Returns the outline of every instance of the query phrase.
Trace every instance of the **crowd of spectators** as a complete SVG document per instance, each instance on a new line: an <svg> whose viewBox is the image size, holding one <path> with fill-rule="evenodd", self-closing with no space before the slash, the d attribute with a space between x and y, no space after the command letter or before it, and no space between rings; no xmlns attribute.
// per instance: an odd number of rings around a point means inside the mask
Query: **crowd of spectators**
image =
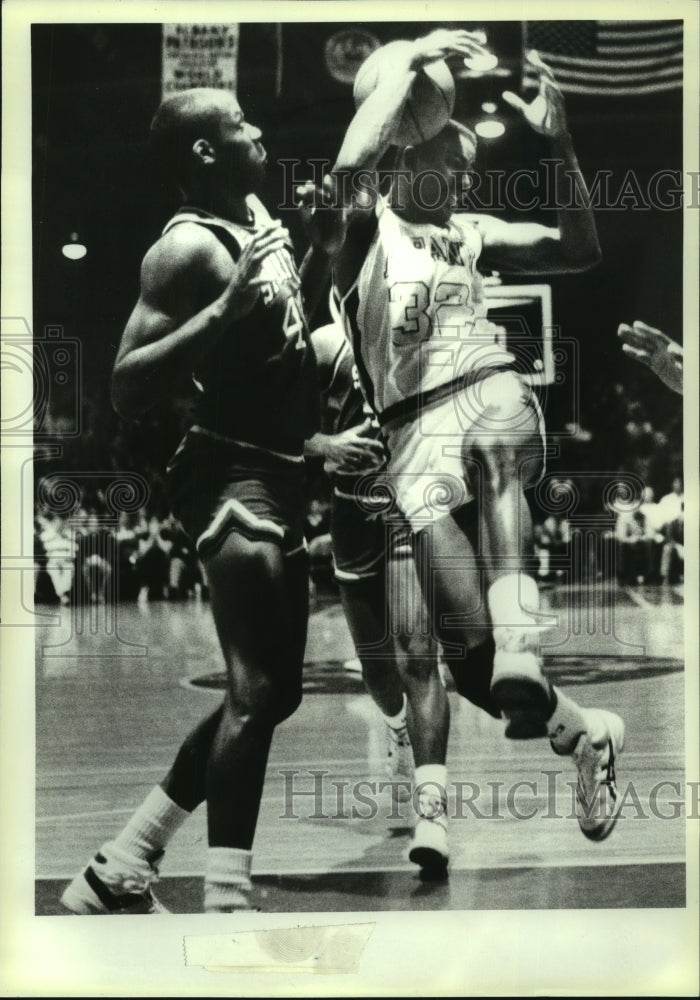
<svg viewBox="0 0 700 1000"><path fill-rule="evenodd" d="M176 420L156 417L138 428L121 421L98 400L83 400L83 425L80 435L63 434L61 418L46 417L36 449L35 482L54 474L79 475L83 493L80 505L67 516L35 503L35 571L37 599L67 603L77 599L176 600L207 593L205 574L191 542L168 508L163 469L181 431ZM680 410L674 400L638 401L622 383L614 383L592 413L589 428L569 424L560 435L549 433L559 455L549 463L550 497L560 487L576 492L576 515L608 515L600 527L612 558L607 561L620 584L630 585L680 582L683 572L683 534L682 431ZM534 509L536 552L539 578L546 583L570 577L572 516L546 501ZM329 484L320 467L310 465L306 530L314 575L330 577ZM99 476L134 471L148 484L148 501L138 511L116 515L108 511L98 484ZM616 475L629 475L641 486L642 497L606 508L601 483L614 484ZM91 473L95 476L95 488L89 488Z"/></svg>
<svg viewBox="0 0 700 1000"><path fill-rule="evenodd" d="M178 600L207 594L206 582L202 566L188 537L177 520L171 515L161 519L143 509L133 514L121 513L116 524L93 508L81 507L68 518L38 508L35 518L35 593L37 600L65 604L74 603L79 600L94 602L109 600Z"/></svg>
<svg viewBox="0 0 700 1000"><path fill-rule="evenodd" d="M603 575L614 576L619 584L625 586L675 584L682 582L684 563L684 496L682 478L675 477L668 492L657 503L652 487L644 487L641 497L625 502L624 483L616 494L614 487L610 492L611 497L618 497L608 505L610 527L600 524L599 541L606 550L606 558L578 568L580 580L573 580L571 574L576 562L572 557L572 520L565 515L553 513L535 522L535 546L539 579L544 582L584 582ZM565 479L561 485L564 490L568 483Z"/></svg>

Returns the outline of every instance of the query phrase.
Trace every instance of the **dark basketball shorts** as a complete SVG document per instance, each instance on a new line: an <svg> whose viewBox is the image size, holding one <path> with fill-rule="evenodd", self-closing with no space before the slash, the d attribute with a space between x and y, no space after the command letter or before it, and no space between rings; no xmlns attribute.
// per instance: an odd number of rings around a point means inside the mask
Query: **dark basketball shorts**
<svg viewBox="0 0 700 1000"><path fill-rule="evenodd" d="M387 494L380 489L374 491L366 476L355 490L351 481L337 480L332 491L330 528L335 578L342 584L386 574L387 559L411 558L410 530L406 522L395 513L385 520L384 513L387 507ZM375 482L380 486L383 481L383 474L379 473Z"/></svg>
<svg viewBox="0 0 700 1000"><path fill-rule="evenodd" d="M287 557L305 549L304 528L305 497L303 457L286 455L232 440L203 428L193 427L188 431L167 468L168 484L173 512L194 543L202 560L212 556L231 532L236 532L251 540L274 542Z"/></svg>

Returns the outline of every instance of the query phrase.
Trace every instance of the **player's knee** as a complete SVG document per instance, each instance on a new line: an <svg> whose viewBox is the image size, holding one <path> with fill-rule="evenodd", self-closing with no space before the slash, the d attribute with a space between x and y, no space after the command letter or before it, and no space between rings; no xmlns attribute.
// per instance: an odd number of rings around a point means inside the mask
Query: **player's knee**
<svg viewBox="0 0 700 1000"><path fill-rule="evenodd" d="M284 558L278 546L272 542L249 539L236 531L231 531L217 551L206 560L205 565L209 581L214 590L224 595L229 593L232 579L239 581L245 579L249 587L254 591L267 586L269 581L276 579L282 574Z"/></svg>
<svg viewBox="0 0 700 1000"><path fill-rule="evenodd" d="M263 682L258 681L256 686L255 711L257 716L273 724L277 725L292 715L301 704L302 690L301 680L292 679L288 676L278 677L273 678L265 677Z"/></svg>
<svg viewBox="0 0 700 1000"><path fill-rule="evenodd" d="M274 687L270 677L264 673L258 673L248 670L244 679L234 678L231 688L231 703L234 714L243 720L262 721L268 720L273 714L275 696Z"/></svg>
<svg viewBox="0 0 700 1000"><path fill-rule="evenodd" d="M301 683L262 675L247 679L245 684L234 685L231 697L231 706L233 714L245 725L270 725L275 726L291 716L299 706L302 694Z"/></svg>
<svg viewBox="0 0 700 1000"><path fill-rule="evenodd" d="M414 636L403 639L400 644L400 651L397 656L398 667L406 683L420 685L430 681L437 671L437 649L435 643L430 637L422 636Z"/></svg>

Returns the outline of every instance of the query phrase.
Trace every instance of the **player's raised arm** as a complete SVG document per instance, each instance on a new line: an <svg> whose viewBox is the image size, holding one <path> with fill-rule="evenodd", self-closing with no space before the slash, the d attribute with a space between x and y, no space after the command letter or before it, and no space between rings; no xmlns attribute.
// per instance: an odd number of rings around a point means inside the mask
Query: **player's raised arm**
<svg viewBox="0 0 700 1000"><path fill-rule="evenodd" d="M373 206L376 192L372 192L363 206L362 192L371 188L368 177L361 181L360 172L374 170L395 140L404 107L417 74L422 67L450 56L474 57L484 55L486 51L478 36L463 30L440 29L414 41L395 41L374 54L382 56L376 84L371 93L358 109L347 130L332 173L330 188L325 183L320 203L318 193L311 182L296 189L303 209L308 211L313 205L314 217L308 230L312 243L338 264L340 258L347 256L346 237L351 209L356 217L366 215ZM348 270L352 274L356 266L351 261Z"/></svg>
<svg viewBox="0 0 700 1000"><path fill-rule="evenodd" d="M258 271L263 258L285 245L286 231L277 221L259 231L243 250L231 273L230 256L223 252L217 239L197 226L177 226L150 249L142 264L140 297L126 325L112 374L112 400L115 408L124 418L135 418L145 412L177 382L190 374L201 356L239 318L251 311L257 297L259 286ZM211 303L200 307L208 297Z"/></svg>
<svg viewBox="0 0 700 1000"><path fill-rule="evenodd" d="M560 273L584 271L598 263L601 257L594 216L587 194L585 182L579 168L567 122L563 96L551 71L534 52L527 59L538 68L540 79L538 95L529 104L511 92L504 92L503 98L519 112L533 130L549 138L552 156L556 162L556 189L567 202L558 209L558 224L556 228L532 223L510 223L488 216L478 217L483 239L482 261L484 265L505 272L542 273ZM571 189L580 191L580 204L573 205L566 193Z"/></svg>
<svg viewBox="0 0 700 1000"><path fill-rule="evenodd" d="M320 188L310 181L297 187L298 206L304 230L310 243L299 270L307 316L310 322L319 304L327 292L331 271L331 258L343 242L345 233L343 213L332 211L331 205L334 194L334 184L330 175L326 175Z"/></svg>
<svg viewBox="0 0 700 1000"><path fill-rule="evenodd" d="M465 30L439 29L412 42L394 42L385 47L385 60L381 67L375 89L359 108L349 126L336 161L334 172L373 169L394 140L402 112L417 73L424 66L453 55L468 57L482 54L486 51L476 36Z"/></svg>

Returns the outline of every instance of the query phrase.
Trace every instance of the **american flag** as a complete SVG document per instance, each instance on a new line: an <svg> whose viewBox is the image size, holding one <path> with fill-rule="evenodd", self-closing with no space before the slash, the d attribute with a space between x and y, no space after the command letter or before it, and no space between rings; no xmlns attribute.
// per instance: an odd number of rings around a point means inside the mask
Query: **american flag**
<svg viewBox="0 0 700 1000"><path fill-rule="evenodd" d="M679 20L598 20L594 21L524 21L524 51L535 49L553 72L563 92L604 96L632 96L672 90L683 87L683 22ZM537 85L537 72L524 61L523 84L525 88Z"/></svg>

